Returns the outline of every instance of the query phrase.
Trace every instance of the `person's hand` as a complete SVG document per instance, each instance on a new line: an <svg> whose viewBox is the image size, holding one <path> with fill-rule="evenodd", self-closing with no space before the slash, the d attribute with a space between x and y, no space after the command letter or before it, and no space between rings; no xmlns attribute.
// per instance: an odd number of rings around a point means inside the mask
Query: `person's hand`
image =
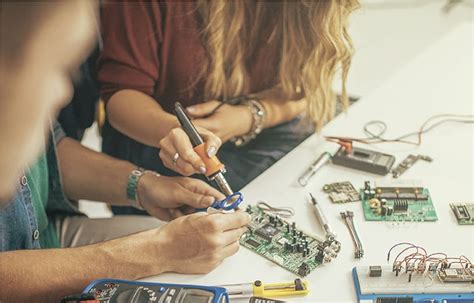
<svg viewBox="0 0 474 303"><path fill-rule="evenodd" d="M183 177L172 177L158 176L147 173L141 177L137 186L139 200L143 208L151 215L161 220L168 221L190 213L194 213L196 208L208 208L214 201L223 199L226 197L217 190L201 180Z"/></svg>
<svg viewBox="0 0 474 303"><path fill-rule="evenodd" d="M226 258L236 253L239 248L239 239L246 229L246 225L250 222L250 217L246 212L238 211L234 213L216 213L210 214L202 212L179 218L171 222L160 228L156 240L157 254L159 254L161 260L166 260L165 264L161 265L163 271L191 274L204 273L208 273L216 267Z"/></svg>
<svg viewBox="0 0 474 303"><path fill-rule="evenodd" d="M182 128L174 128L159 142L160 150L159 156L162 160L164 165L170 169L179 173L185 176L189 176L197 173L206 174L206 167L204 163L197 153L193 149L193 147L189 138ZM201 127L195 126L205 143L207 155L210 159L216 154L222 142L215 134Z"/></svg>
<svg viewBox="0 0 474 303"><path fill-rule="evenodd" d="M210 115L221 102L217 101L210 101L203 103L194 105L186 108L187 111L192 119L194 124L210 131L216 135L224 142L236 136L241 136L250 132L253 124L253 117L251 112L246 105L233 105L225 104L219 107L217 111L211 115Z"/></svg>

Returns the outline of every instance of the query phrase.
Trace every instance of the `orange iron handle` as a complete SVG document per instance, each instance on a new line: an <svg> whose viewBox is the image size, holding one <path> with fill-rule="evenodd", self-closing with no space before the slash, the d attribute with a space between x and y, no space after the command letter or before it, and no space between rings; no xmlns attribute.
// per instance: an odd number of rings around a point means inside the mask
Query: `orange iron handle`
<svg viewBox="0 0 474 303"><path fill-rule="evenodd" d="M200 144L194 147L194 151L197 153L204 163L206 168L206 172L205 177L209 177L217 173L222 171L225 167L216 156L209 158L206 151L205 144L205 143Z"/></svg>

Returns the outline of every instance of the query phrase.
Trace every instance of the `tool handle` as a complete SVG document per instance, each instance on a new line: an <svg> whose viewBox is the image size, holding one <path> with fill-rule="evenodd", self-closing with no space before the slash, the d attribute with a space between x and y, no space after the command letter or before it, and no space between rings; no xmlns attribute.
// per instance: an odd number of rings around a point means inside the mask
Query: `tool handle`
<svg viewBox="0 0 474 303"><path fill-rule="evenodd" d="M204 163L206 168L206 177L209 177L217 173L222 171L224 168L224 166L219 160L216 156L209 158L206 151L205 145L206 144L202 143L201 144L194 147L194 151L197 153Z"/></svg>
<svg viewBox="0 0 474 303"><path fill-rule="evenodd" d="M180 124L188 136L193 146L195 147L203 143L204 142L202 138L186 113L183 107L180 103L181 102L176 102L175 105L175 113Z"/></svg>

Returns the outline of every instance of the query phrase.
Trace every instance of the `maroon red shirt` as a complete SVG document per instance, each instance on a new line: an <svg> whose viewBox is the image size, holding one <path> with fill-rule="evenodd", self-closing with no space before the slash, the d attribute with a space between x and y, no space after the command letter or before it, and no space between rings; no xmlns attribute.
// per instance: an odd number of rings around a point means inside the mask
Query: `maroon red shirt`
<svg viewBox="0 0 474 303"><path fill-rule="evenodd" d="M107 101L115 92L125 89L135 89L153 97L166 111L171 112L174 102L179 101L185 106L203 102L203 80L193 87L203 64L207 59L199 33L201 28L200 19L196 10L196 3L187 1L160 1L148 2L141 1L137 2L121 2L105 4L102 11L102 27L104 43L104 47L98 63L98 75L103 99ZM249 74L249 90L243 94L258 92L274 86L278 77L279 49L276 42L266 38L257 49L254 54L250 54L246 64Z"/></svg>

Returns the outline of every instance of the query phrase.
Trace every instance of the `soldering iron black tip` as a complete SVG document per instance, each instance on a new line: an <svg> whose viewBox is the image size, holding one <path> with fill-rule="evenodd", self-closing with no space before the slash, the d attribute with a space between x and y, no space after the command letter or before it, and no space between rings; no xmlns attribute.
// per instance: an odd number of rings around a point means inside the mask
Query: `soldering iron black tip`
<svg viewBox="0 0 474 303"><path fill-rule="evenodd" d="M314 197L311 193L309 193L311 200L314 206L316 203L317 203L315 198Z"/></svg>

